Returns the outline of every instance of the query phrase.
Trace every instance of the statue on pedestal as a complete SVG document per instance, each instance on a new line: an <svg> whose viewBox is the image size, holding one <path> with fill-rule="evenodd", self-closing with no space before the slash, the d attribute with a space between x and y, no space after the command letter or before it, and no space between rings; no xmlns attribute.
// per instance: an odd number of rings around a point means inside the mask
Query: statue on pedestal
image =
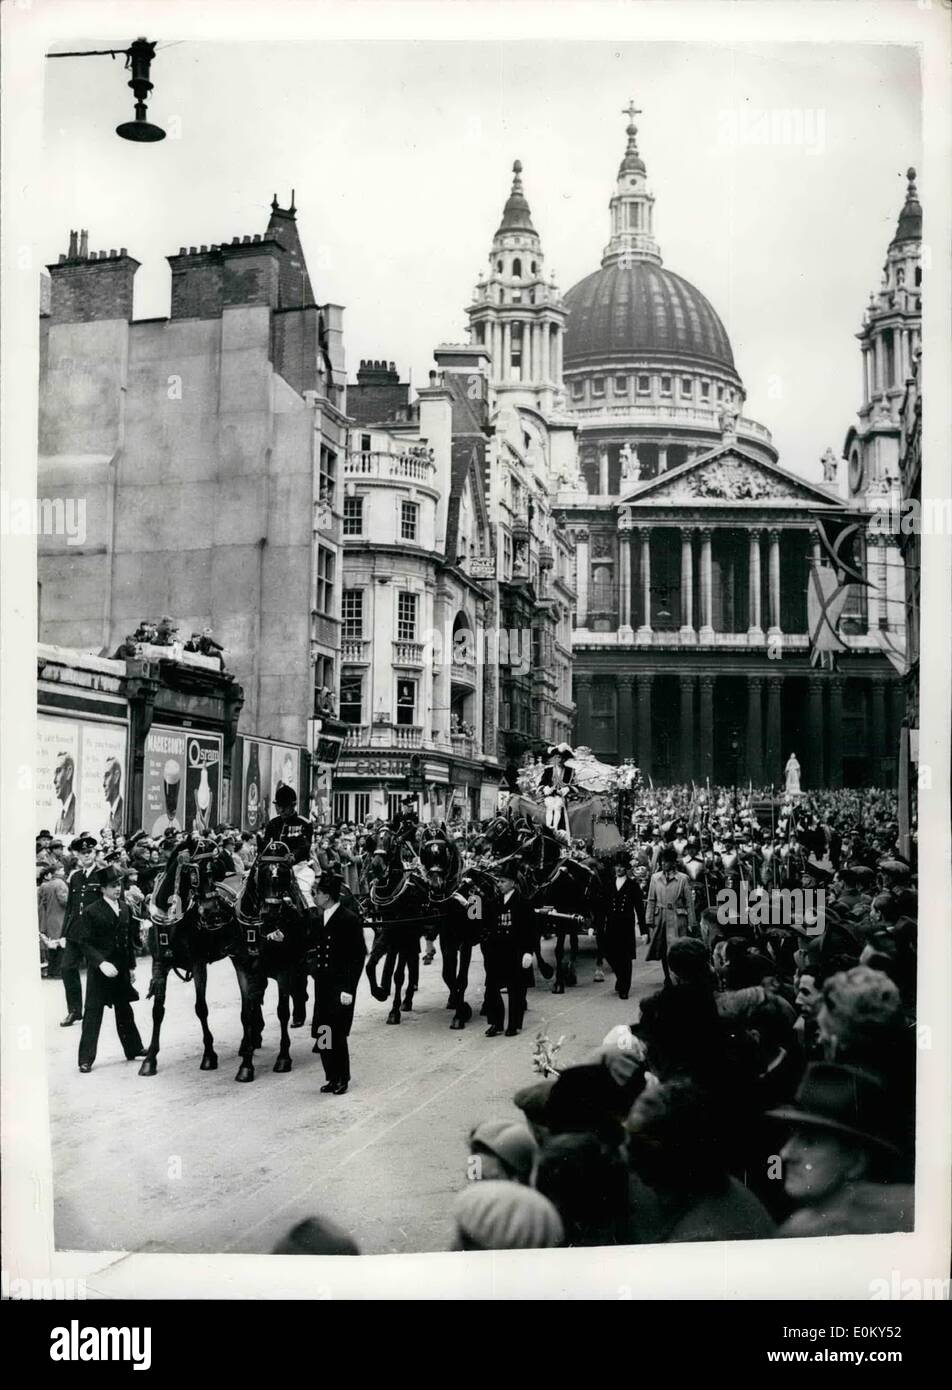
<svg viewBox="0 0 952 1390"><path fill-rule="evenodd" d="M823 472L823 481L828 484L836 482L839 466L839 461L832 449L828 447L822 456L820 460Z"/></svg>
<svg viewBox="0 0 952 1390"><path fill-rule="evenodd" d="M641 466L637 451L626 441L620 449L621 479L622 483L633 483L641 480Z"/></svg>
<svg viewBox="0 0 952 1390"><path fill-rule="evenodd" d="M800 777L800 765L796 757L792 752L785 767L785 795L790 796L797 796L801 794Z"/></svg>

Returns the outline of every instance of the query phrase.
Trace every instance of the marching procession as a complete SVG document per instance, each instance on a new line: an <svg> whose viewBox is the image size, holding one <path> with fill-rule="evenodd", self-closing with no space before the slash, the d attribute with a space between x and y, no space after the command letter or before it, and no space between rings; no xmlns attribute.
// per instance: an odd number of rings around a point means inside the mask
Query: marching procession
<svg viewBox="0 0 952 1390"><path fill-rule="evenodd" d="M520 773L519 788L491 821L422 825L410 797L394 820L327 826L300 814L292 787L277 787L273 818L255 838L222 825L208 835L83 833L68 842L40 832L36 860L42 972L64 983L66 1028L80 1022L79 1072L94 1068L105 1008L113 1009L121 1049L145 1077L156 1076L169 976L194 987L203 1072L219 1068L205 997L208 968L230 957L237 976L241 1034L236 1081L251 1082L263 1040L267 982L276 981L280 1042L273 1071L289 1072L294 1030L307 1029L325 1077L320 1092L343 1097L351 1084L350 1035L356 1011L387 1003L390 1026L413 1011L422 973L439 957L447 1010L427 1027L481 1028L487 1039L518 1037L545 992L617 996L617 1025L572 1065L562 1065L557 1042L538 1033L529 1074L505 1117L473 1115L468 1166L455 1209L454 1249L610 1244L911 1230L916 1040L916 866L900 855L895 795L882 789L802 792L789 766L786 790L646 785L631 767L624 797L607 796L588 751L559 745ZM357 1252L353 1239L316 1216L294 1228L280 1248L284 1253ZM135 983L137 959L149 955L149 1031ZM628 1005L639 944L643 953L636 1007Z"/></svg>

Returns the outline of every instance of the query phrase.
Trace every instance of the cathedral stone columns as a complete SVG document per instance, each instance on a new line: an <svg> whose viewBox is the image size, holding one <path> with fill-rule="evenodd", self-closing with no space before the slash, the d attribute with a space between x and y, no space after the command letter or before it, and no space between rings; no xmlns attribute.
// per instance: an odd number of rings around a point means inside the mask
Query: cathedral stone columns
<svg viewBox="0 0 952 1390"><path fill-rule="evenodd" d="M630 521L627 514L623 514L619 520L619 635L622 640L629 641L633 640L634 635L631 623L631 550Z"/></svg>
<svg viewBox="0 0 952 1390"><path fill-rule="evenodd" d="M607 448L599 448L598 459L598 491L603 496L609 495L609 456Z"/></svg>
<svg viewBox="0 0 952 1390"><path fill-rule="evenodd" d="M701 620L700 641L714 642L713 621L712 550L712 528L706 527L701 529L700 592Z"/></svg>
<svg viewBox="0 0 952 1390"><path fill-rule="evenodd" d="M780 619L780 534L778 529L772 529L769 533L769 566L768 571L769 593L769 636L777 636L781 634Z"/></svg>
<svg viewBox="0 0 952 1390"><path fill-rule="evenodd" d="M779 781L783 762L781 708L782 677L777 674L767 677L767 718L766 751L768 782L772 785Z"/></svg>
<svg viewBox="0 0 952 1390"><path fill-rule="evenodd" d="M511 347L512 338L511 329L511 325L509 321L505 321L502 326L503 338L502 380L507 381L511 380L511 364L512 360Z"/></svg>
<svg viewBox="0 0 952 1390"><path fill-rule="evenodd" d="M693 549L692 528L682 527L681 535L681 634L694 638L693 613Z"/></svg>
<svg viewBox="0 0 952 1390"><path fill-rule="evenodd" d="M830 724L830 755L829 786L834 787L841 787L843 783L842 752L842 730L844 677L836 675L829 680L830 702L829 714Z"/></svg>
<svg viewBox="0 0 952 1390"><path fill-rule="evenodd" d="M637 676L638 736L638 765L645 778L651 774L652 766L652 674L642 673Z"/></svg>
<svg viewBox="0 0 952 1390"><path fill-rule="evenodd" d="M755 787L763 784L762 698L764 679L758 676L749 676L748 682L747 741L747 763L748 777Z"/></svg>
<svg viewBox="0 0 952 1390"><path fill-rule="evenodd" d="M748 637L758 639L763 637L761 610L761 531L754 527L750 532L749 541L748 597L749 615Z"/></svg>
<svg viewBox="0 0 952 1390"><path fill-rule="evenodd" d="M824 745L825 741L823 695L824 681L819 677L809 677L808 682L808 724L810 736L810 743L808 765L810 769L810 781L812 789L824 786Z"/></svg>
<svg viewBox="0 0 952 1390"><path fill-rule="evenodd" d="M638 631L639 639L651 641L651 600L650 591L651 581L650 528L643 527L638 529L641 543L640 566L640 583L642 598L642 623Z"/></svg>
<svg viewBox="0 0 952 1390"><path fill-rule="evenodd" d="M619 758L637 757L635 734L632 678L622 675L618 682L618 715L617 750Z"/></svg>
<svg viewBox="0 0 952 1390"><path fill-rule="evenodd" d="M586 528L576 531L576 624L580 629L587 626L589 578L589 533Z"/></svg>
<svg viewBox="0 0 952 1390"><path fill-rule="evenodd" d="M713 744L714 740L713 715L713 698L714 678L709 676L700 676L700 751L701 773L703 778L713 780Z"/></svg>
<svg viewBox="0 0 952 1390"><path fill-rule="evenodd" d="M697 678L693 673L680 675L680 732L681 754L681 777L683 782L688 783L696 777L694 726L694 703Z"/></svg>
<svg viewBox="0 0 952 1390"><path fill-rule="evenodd" d="M592 747L592 727L591 723L592 709L592 677L587 675L576 676L575 684L576 692L575 696L576 704L576 741L578 745Z"/></svg>

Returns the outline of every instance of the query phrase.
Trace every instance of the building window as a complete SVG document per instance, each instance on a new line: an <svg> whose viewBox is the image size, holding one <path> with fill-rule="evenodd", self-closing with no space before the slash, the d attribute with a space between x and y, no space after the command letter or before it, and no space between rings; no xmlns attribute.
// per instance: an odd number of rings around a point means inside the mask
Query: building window
<svg viewBox="0 0 952 1390"><path fill-rule="evenodd" d="M360 450L364 453L370 453L372 446L372 438L370 434L361 434Z"/></svg>
<svg viewBox="0 0 952 1390"><path fill-rule="evenodd" d="M319 496L321 500L327 499L332 501L336 482L336 466L337 458L336 453L322 445L320 452Z"/></svg>
<svg viewBox="0 0 952 1390"><path fill-rule="evenodd" d="M637 393L640 395L646 395L650 394L650 377L647 375L639 375L637 379Z"/></svg>
<svg viewBox="0 0 952 1390"><path fill-rule="evenodd" d="M483 344L485 340L485 327L483 323L476 324L476 340L478 344Z"/></svg>
<svg viewBox="0 0 952 1390"><path fill-rule="evenodd" d="M349 808L350 794L338 792L333 794L333 817L336 823L345 822L349 820Z"/></svg>
<svg viewBox="0 0 952 1390"><path fill-rule="evenodd" d="M339 707L341 720L346 723L358 725L362 722L363 692L363 677L359 675L342 675L341 682Z"/></svg>
<svg viewBox="0 0 952 1390"><path fill-rule="evenodd" d="M317 561L316 611L322 615L333 616L335 561L334 552L319 545Z"/></svg>
<svg viewBox="0 0 952 1390"><path fill-rule="evenodd" d="M405 727L416 725L417 680L401 679L397 681L397 725Z"/></svg>
<svg viewBox="0 0 952 1390"><path fill-rule="evenodd" d="M503 261L499 258L496 263L496 268L497 272L501 273L503 269Z"/></svg>
<svg viewBox="0 0 952 1390"><path fill-rule="evenodd" d="M605 380L601 377L597 377L592 379L592 394L596 397L603 397L605 393Z"/></svg>
<svg viewBox="0 0 952 1390"><path fill-rule="evenodd" d="M388 792L388 810L387 808L388 819L392 822L401 814L404 809L402 803L407 793L401 792ZM418 797L413 795L414 806L418 809Z"/></svg>
<svg viewBox="0 0 952 1390"><path fill-rule="evenodd" d="M417 614L418 598L417 594L409 592L399 592L398 597L397 624L397 638L401 641L415 641L417 632Z"/></svg>
<svg viewBox="0 0 952 1390"><path fill-rule="evenodd" d="M669 398L672 394L672 378L669 376L662 376L660 380L660 394Z"/></svg>
<svg viewBox="0 0 952 1390"><path fill-rule="evenodd" d="M358 792L354 794L354 819L355 823L360 824L364 822L369 818L370 812L370 793L366 792Z"/></svg>
<svg viewBox="0 0 952 1390"><path fill-rule="evenodd" d="M572 398L576 400L582 399L584 392L584 383L580 380L574 380L571 384L571 390Z"/></svg>
<svg viewBox="0 0 952 1390"><path fill-rule="evenodd" d="M363 640L363 604L364 594L362 589L345 589L342 594L342 635L343 639Z"/></svg>
<svg viewBox="0 0 952 1390"><path fill-rule="evenodd" d="M531 263L531 272L534 276L537 272L537 262L533 260Z"/></svg>
<svg viewBox="0 0 952 1390"><path fill-rule="evenodd" d="M710 397L710 383L706 381L703 381L700 388L701 400L705 402L709 401Z"/></svg>
<svg viewBox="0 0 952 1390"><path fill-rule="evenodd" d="M507 581L511 576L513 552L511 537L505 533L503 535L503 561L502 578Z"/></svg>
<svg viewBox="0 0 952 1390"><path fill-rule="evenodd" d="M364 498L356 496L345 496L343 502L343 533L345 537L361 536L363 532L363 508Z"/></svg>
<svg viewBox="0 0 952 1390"><path fill-rule="evenodd" d="M682 397L689 398L693 398L693 382L691 378L687 377L683 377L681 381L681 391Z"/></svg>
<svg viewBox="0 0 952 1390"><path fill-rule="evenodd" d="M717 390L717 397L718 401L723 401L724 397L724 389L722 385L718 385Z"/></svg>
<svg viewBox="0 0 952 1390"><path fill-rule="evenodd" d="M521 258L515 258L513 262L512 271L513 278L521 278L522 273Z"/></svg>
<svg viewBox="0 0 952 1390"><path fill-rule="evenodd" d="M409 541L417 541L419 505L413 502L401 501L400 534L402 540Z"/></svg>
<svg viewBox="0 0 952 1390"><path fill-rule="evenodd" d="M616 376L614 379L614 392L618 395L623 395L627 394L628 388L628 380L627 376Z"/></svg>

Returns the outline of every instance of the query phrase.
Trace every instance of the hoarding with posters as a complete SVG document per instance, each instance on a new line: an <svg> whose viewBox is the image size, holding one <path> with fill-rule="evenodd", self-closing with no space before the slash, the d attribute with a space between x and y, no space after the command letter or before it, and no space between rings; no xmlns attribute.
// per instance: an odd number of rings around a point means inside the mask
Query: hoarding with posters
<svg viewBox="0 0 952 1390"><path fill-rule="evenodd" d="M36 830L45 829L66 841L85 831L98 837L104 829L123 834L125 827L128 731L124 724L79 720L66 717L38 715L37 724L35 793Z"/></svg>
<svg viewBox="0 0 952 1390"><path fill-rule="evenodd" d="M168 827L186 833L194 830L202 834L219 824L223 742L220 734L153 725L145 741L143 786L142 829L151 837L161 836Z"/></svg>
<svg viewBox="0 0 952 1390"><path fill-rule="evenodd" d="M298 796L300 810L301 806L302 748L248 737L242 739L242 763L240 827L243 831L259 832L274 813L273 800L278 786L284 784L293 787Z"/></svg>

